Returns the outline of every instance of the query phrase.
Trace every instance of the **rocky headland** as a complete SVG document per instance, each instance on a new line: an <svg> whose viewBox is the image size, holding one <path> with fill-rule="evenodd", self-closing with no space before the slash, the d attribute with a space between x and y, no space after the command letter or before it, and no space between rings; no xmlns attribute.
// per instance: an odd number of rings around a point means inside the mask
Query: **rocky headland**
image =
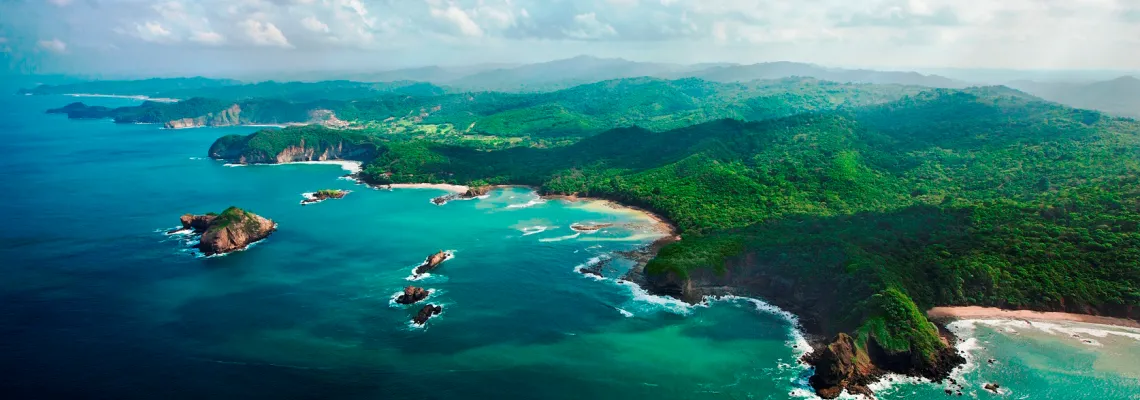
<svg viewBox="0 0 1140 400"><path fill-rule="evenodd" d="M210 158L237 164L277 164L295 162L326 161L368 161L373 159L380 153L380 146L369 137L361 133L337 132L318 126L300 126L282 129L278 131L262 131L247 135L230 135L219 138L211 146L207 154Z"/></svg>
<svg viewBox="0 0 1140 400"><path fill-rule="evenodd" d="M196 247L208 256L228 253L244 249L251 244L266 238L276 230L276 225L273 221L235 207L231 207L219 214L212 213L201 215L185 214L180 219L183 229L188 229L201 236L200 241Z"/></svg>

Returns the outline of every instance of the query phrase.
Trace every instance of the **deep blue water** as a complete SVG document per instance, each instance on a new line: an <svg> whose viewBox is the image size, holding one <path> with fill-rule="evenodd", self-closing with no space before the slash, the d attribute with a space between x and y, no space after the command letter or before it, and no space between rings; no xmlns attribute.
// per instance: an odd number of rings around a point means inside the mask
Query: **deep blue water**
<svg viewBox="0 0 1140 400"><path fill-rule="evenodd" d="M152 125L118 125L105 121L71 121L41 111L68 103L73 98L16 96L0 90L0 193L4 193L0 234L0 391L20 399L65 398L151 399L204 398L321 398L528 399L532 398L783 399L802 386L803 368L795 362L792 327L786 319L741 300L694 308L640 293L636 288L582 277L573 268L616 250L629 250L650 241L648 224L637 216L593 204L550 201L530 207L511 207L531 202L534 193L522 188L500 189L485 199L434 206L427 201L442 192L434 190L373 190L338 178L346 173L337 165L229 166L203 158L210 142L224 134L253 132L255 128L164 130ZM972 383L998 379L1019 395L1050 399L1058 393L1082 394L1079 383L1111 398L1133 394L1139 379L1125 360L1105 369L1101 350L1044 344L1044 350L1025 354L1023 343L989 331L994 344L978 352L1012 360L1000 368L979 367L968 375ZM218 212L233 204L277 221L280 228L271 238L245 251L218 258L197 258L179 238L165 235L183 213ZM415 265L437 250L453 250L456 256L419 285L435 290L430 302L444 305L444 313L420 329L408 325L414 310L389 304ZM919 384L889 388L883 398L945 398L939 386ZM300 207L301 193L326 188L354 190L346 199ZM571 222L615 222L620 226L592 235L573 236ZM1136 350L1134 342L1107 345L1118 360ZM1051 358L1073 360L1071 369L1045 370ZM90 104L127 105L131 100L83 99ZM614 258L609 276L618 276L629 262ZM1040 391L1041 382L1064 384L1060 391ZM545 232L524 236L525 227L546 226Z"/></svg>

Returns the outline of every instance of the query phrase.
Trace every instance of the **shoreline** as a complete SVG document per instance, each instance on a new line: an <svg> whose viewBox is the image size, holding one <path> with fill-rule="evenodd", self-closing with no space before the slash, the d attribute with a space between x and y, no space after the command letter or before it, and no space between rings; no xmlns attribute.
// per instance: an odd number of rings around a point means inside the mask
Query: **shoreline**
<svg viewBox="0 0 1140 400"><path fill-rule="evenodd" d="M404 183L400 184L378 185L369 185L375 188L400 189L435 189L442 190L454 193L464 193L468 191L469 187L464 185L444 184L418 183Z"/></svg>
<svg viewBox="0 0 1140 400"><path fill-rule="evenodd" d="M359 161L343 160L330 160L326 161L298 161L282 163L224 163L223 165L227 167L269 166L284 165L339 165L343 170L347 171L350 175L354 175L362 171L363 163Z"/></svg>
<svg viewBox="0 0 1140 400"><path fill-rule="evenodd" d="M1120 318L1059 312L1043 312L1027 310L1008 310L992 307L970 306L958 306L956 307L935 307L925 312L927 317L933 320L967 320L990 319L1038 321L1051 322L1073 322L1140 329L1140 321Z"/></svg>
<svg viewBox="0 0 1140 400"><path fill-rule="evenodd" d="M666 218L655 212L641 207L626 204L610 199L598 197L591 197L571 195L549 194L544 195L540 194L540 197L545 200L558 200L571 203L580 202L588 204L592 203L604 207L639 214L648 219L656 232L665 235L646 246L652 246L657 243L666 239L671 239L667 242L679 241L680 239L676 226ZM529 187L529 188L538 192L537 188ZM656 251L653 251L655 257Z"/></svg>
<svg viewBox="0 0 1140 400"><path fill-rule="evenodd" d="M107 98L132 99L137 100L158 102L165 103L175 103L180 101L180 99L168 98L153 98L143 95L121 95L99 94L73 93L68 93L63 96L78 97Z"/></svg>

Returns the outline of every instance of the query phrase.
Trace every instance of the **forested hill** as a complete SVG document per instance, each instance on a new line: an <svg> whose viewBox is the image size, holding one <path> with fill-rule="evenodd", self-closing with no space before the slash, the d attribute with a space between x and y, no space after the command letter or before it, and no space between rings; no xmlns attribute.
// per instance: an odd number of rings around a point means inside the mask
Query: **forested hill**
<svg viewBox="0 0 1140 400"><path fill-rule="evenodd" d="M846 84L800 78L742 83L719 83L693 79L669 80L650 78L630 78L596 83L548 93L515 94L501 93L425 94L418 95L394 92L374 92L368 97L351 100L357 89L315 93L307 86L292 87L282 94L239 100L197 97L171 104L150 102L140 106L111 109L74 104L51 111L75 118L110 118L123 123L167 123L188 118L207 125L229 110L241 111L239 118L226 118L231 123L322 123L333 120L339 126L394 138L414 137L491 147L526 145L551 146L571 143L581 138L619 127L638 126L653 130L668 130L723 118L758 120L782 117L804 112L840 109L887 102L924 90L918 86ZM264 88L267 93L287 89L272 85Z"/></svg>
<svg viewBox="0 0 1140 400"><path fill-rule="evenodd" d="M953 356L920 311L936 305L986 305L1021 309L1056 310L1140 318L1140 123L1052 104L1003 87L960 90L933 90L881 105L798 115L755 122L723 120L662 132L638 128L615 129L566 147L550 149L520 148L490 152L420 141L389 144L363 172L373 182L523 183L541 186L544 192L599 196L648 207L678 223L685 239L663 249L647 268L652 286L684 296L699 296L729 285L801 314L810 331L821 334L851 333L864 357L884 370L937 377L948 372L946 361Z"/></svg>

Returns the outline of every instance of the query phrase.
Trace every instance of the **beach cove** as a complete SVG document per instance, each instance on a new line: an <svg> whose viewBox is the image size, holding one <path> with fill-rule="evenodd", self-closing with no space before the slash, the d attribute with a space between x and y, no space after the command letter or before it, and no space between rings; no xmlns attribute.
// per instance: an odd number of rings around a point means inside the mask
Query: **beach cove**
<svg viewBox="0 0 1140 400"><path fill-rule="evenodd" d="M5 143L18 151L2 165L15 178L3 181L5 191L28 193L7 203L4 214L22 229L3 232L4 284L5 343L17 343L3 369L20 382L12 393L70 396L93 391L117 398L290 397L384 398L394 393L417 393L433 398L811 398L803 383L808 371L796 361L803 351L792 317L761 302L735 297L695 306L649 294L618 279L633 263L613 254L644 246L662 234L644 214L601 202L543 199L527 188L498 188L484 198L435 206L429 199L449 192L444 188L374 190L340 178L353 171L352 165L285 165L230 168L203 156L210 142L226 133L252 133L252 128L214 128L179 131L101 121L73 121L42 115L42 109L63 104L63 97L26 98L6 95ZM960 374L969 393L984 399L983 382L999 382L1018 398L1077 398L1091 392L1126 398L1135 387L1128 365L1112 354L1134 354L1135 340L1123 335L1092 336L1101 346L1012 326L973 323L973 332L963 327L961 348L973 354L970 369ZM218 211L234 204L278 221L281 231L247 251L205 260L188 253L183 242L164 234L182 213ZM428 301L441 303L446 310L422 328L408 326L412 310L390 304L391 297L408 284L409 271L439 249L456 254L428 278L414 283L433 290ZM947 398L938 384L884 382L879 398ZM354 191L344 199L304 208L297 205L302 194L325 188ZM604 279L583 276L577 268L608 260ZM616 224L595 233L576 232L570 225L585 222ZM133 100L97 99L114 106Z"/></svg>

